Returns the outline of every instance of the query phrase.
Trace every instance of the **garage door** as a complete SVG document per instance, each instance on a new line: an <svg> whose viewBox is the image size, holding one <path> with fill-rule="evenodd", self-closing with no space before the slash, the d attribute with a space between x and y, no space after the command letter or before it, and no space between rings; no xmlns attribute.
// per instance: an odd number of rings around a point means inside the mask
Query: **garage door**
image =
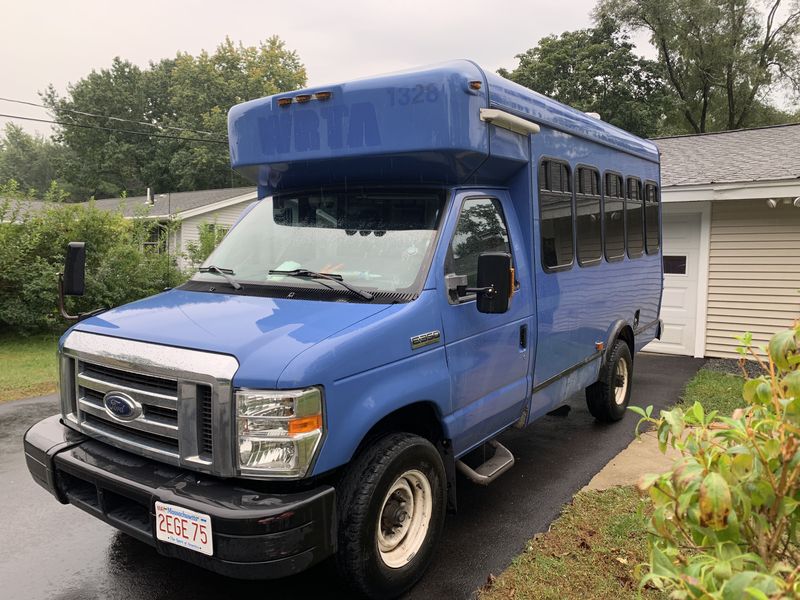
<svg viewBox="0 0 800 600"><path fill-rule="evenodd" d="M663 218L664 287L660 317L664 323L662 338L649 344L646 350L673 354L694 355L696 332L700 229L701 214L697 213L677 214L669 214L667 204Z"/></svg>

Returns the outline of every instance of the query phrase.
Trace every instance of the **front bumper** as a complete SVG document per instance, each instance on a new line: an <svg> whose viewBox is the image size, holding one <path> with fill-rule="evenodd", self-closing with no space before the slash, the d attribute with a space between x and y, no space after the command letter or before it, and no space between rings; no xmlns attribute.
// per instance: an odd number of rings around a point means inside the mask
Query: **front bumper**
<svg viewBox="0 0 800 600"><path fill-rule="evenodd" d="M65 504L73 504L122 531L154 547L160 554L180 559L227 576L249 579L277 578L300 572L335 552L336 528L335 489L325 485L294 493L265 493L246 488L247 482L220 479L181 469L128 453L82 435L64 426L57 414L34 425L24 435L24 445L27 465L34 480ZM157 500L211 515L214 555L208 556L156 539L154 509Z"/></svg>

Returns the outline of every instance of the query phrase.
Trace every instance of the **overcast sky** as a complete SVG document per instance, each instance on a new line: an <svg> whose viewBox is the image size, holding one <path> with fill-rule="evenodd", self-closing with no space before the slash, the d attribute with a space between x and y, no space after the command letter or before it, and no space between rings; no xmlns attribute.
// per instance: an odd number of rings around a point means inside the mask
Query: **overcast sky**
<svg viewBox="0 0 800 600"><path fill-rule="evenodd" d="M128 2L76 0L56 2L29 0L4 0L2 12L4 23L0 43L0 96L39 102L38 92L51 83L61 92L94 69L106 68L116 55L143 66L181 51L196 54L203 49L212 50L227 36L250 46L276 33L298 54L307 69L309 85L323 84L457 58L471 58L489 70L515 66L514 56L532 46L544 35L590 26L594 0L505 0L493 2L485 0L304 0L219 1L139 0ZM45 110L0 101L0 113L47 118ZM48 132L48 126L15 121L30 131ZM0 117L0 128L8 120Z"/></svg>

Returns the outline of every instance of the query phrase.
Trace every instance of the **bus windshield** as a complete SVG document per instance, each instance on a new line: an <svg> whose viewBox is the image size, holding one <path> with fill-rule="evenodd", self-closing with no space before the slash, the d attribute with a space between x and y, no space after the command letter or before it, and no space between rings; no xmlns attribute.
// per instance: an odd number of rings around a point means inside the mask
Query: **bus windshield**
<svg viewBox="0 0 800 600"><path fill-rule="evenodd" d="M325 281L270 272L308 271L337 276L350 285L369 291L407 293L417 288L430 256L444 205L444 194L440 192L325 192L318 193L288 194L263 199L232 229L193 277L194 281L220 281L220 270L239 283L265 285L276 284L303 287L337 287Z"/></svg>

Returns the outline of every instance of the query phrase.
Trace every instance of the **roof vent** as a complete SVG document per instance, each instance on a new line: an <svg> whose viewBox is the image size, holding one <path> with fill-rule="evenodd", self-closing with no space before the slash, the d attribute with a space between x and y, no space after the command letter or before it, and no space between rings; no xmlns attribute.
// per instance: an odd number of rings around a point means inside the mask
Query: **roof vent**
<svg viewBox="0 0 800 600"><path fill-rule="evenodd" d="M596 112L585 112L586 115L593 119L600 120L602 120L600 114Z"/></svg>

